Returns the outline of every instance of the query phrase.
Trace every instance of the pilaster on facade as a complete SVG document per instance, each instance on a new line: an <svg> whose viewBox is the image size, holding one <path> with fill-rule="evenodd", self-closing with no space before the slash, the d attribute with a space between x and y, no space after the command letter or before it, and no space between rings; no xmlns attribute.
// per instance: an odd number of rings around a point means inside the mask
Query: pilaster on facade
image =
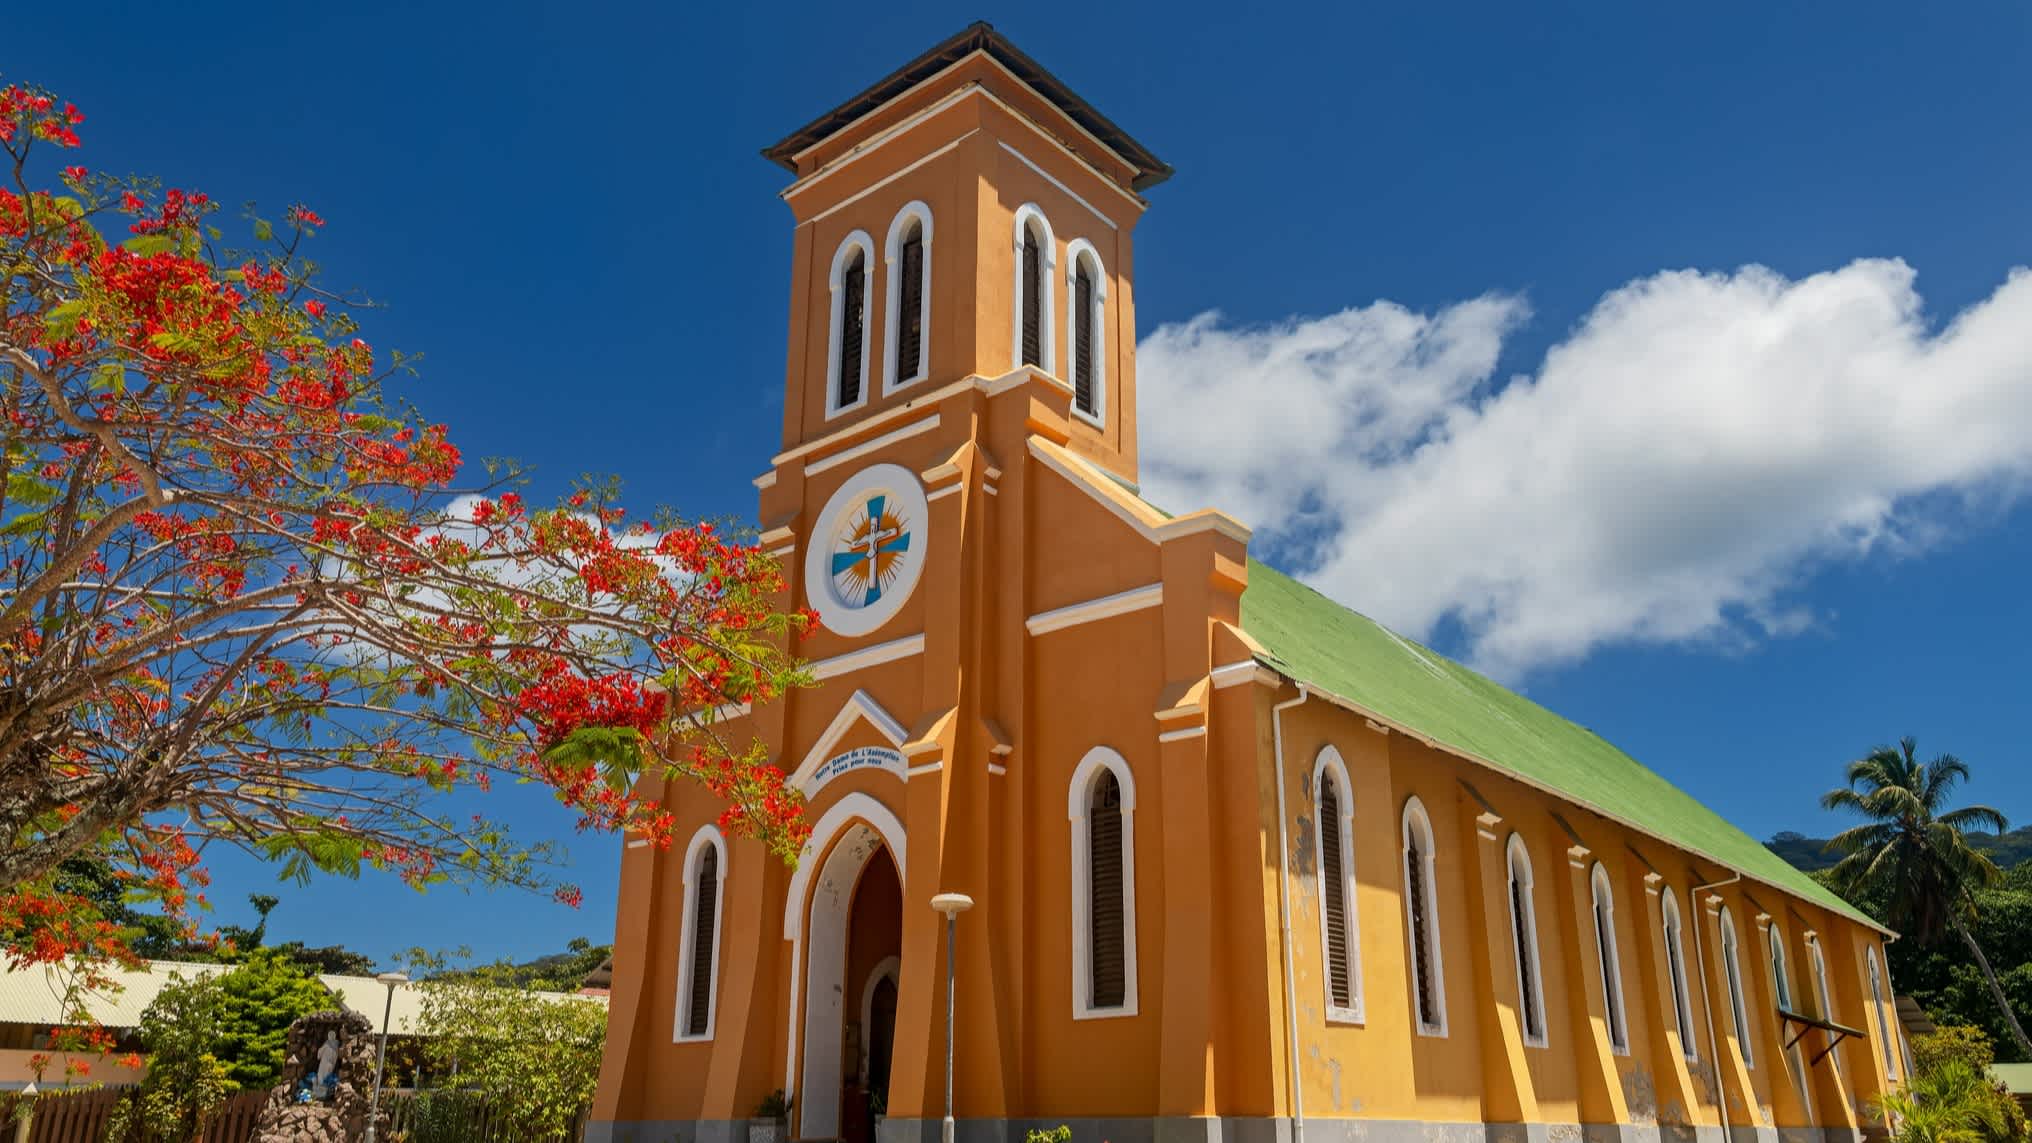
<svg viewBox="0 0 2032 1143"><path fill-rule="evenodd" d="M1474 930L1468 943L1475 987L1471 998L1479 1032L1484 1120L1492 1124L1543 1123L1527 1059L1514 942L1508 928L1508 872L1502 826L1504 819L1464 782L1458 802L1463 836L1474 838L1474 851L1464 866L1467 912Z"/></svg>

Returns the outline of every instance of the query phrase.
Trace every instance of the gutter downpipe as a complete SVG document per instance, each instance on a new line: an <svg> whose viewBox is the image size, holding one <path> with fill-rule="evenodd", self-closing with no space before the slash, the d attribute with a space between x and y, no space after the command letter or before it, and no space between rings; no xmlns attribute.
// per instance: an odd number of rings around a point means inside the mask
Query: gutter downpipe
<svg viewBox="0 0 2032 1143"><path fill-rule="evenodd" d="M1715 1069L1715 1087L1717 1107L1724 1143L1731 1143L1733 1132L1726 1103L1726 1094L1722 1080L1719 1041L1704 964L1704 942L1700 933L1699 917L1704 914L1705 908L1699 898L1702 892L1740 882L1744 878L1740 872L1734 872L1730 877L1712 882L1693 886L1689 891L1693 913L1697 962L1700 973L1702 997L1709 1034L1711 1066Z"/></svg>
<svg viewBox="0 0 2032 1143"><path fill-rule="evenodd" d="M1296 1011L1296 992L1290 897L1290 857L1286 809L1284 751L1281 718L1283 712L1306 702L1311 695L1307 684L1299 681L1297 697L1272 706L1272 711L1280 884L1279 910L1283 957L1289 1061L1288 1071L1294 1118L1294 1143L1304 1143L1305 1117L1300 1066L1300 1047Z"/></svg>

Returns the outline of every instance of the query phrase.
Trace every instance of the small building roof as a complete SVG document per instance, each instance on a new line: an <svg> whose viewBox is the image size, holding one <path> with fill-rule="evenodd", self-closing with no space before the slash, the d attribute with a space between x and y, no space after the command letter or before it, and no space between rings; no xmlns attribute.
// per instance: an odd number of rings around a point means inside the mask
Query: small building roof
<svg viewBox="0 0 2032 1143"><path fill-rule="evenodd" d="M975 22L858 94L762 151L764 157L796 174L795 156L848 126L904 92L975 52L984 52L1136 169L1131 188L1141 191L1169 179L1174 170L1024 53L986 22Z"/></svg>
<svg viewBox="0 0 2032 1143"><path fill-rule="evenodd" d="M188 979L227 972L231 966L221 964L150 961L140 970L114 969L108 974L118 987L86 994L86 1008L97 1022L109 1028L137 1028L147 1007L174 977ZM375 977L323 974L316 977L341 1007L367 1017L376 1033L382 1031L385 1012L390 1035L414 1035L420 1026L424 992L417 982L399 984L390 998L385 985ZM66 1023L64 977L50 966L33 966L0 972L0 1023L51 1026ZM538 991L530 995L546 999L585 1001L605 1005L605 996Z"/></svg>
<svg viewBox="0 0 2032 1143"><path fill-rule="evenodd" d="M1997 1063L1992 1065L1991 1071L1996 1080L2003 1085L2008 1092L2015 1096L2025 1096L2032 1095L2032 1063Z"/></svg>

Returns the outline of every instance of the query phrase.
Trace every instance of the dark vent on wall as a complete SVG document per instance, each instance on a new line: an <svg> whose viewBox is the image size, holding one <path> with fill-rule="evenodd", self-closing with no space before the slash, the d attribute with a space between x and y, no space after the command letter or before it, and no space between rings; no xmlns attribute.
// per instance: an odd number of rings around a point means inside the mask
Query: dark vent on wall
<svg viewBox="0 0 2032 1143"><path fill-rule="evenodd" d="M1088 821L1090 848L1090 874L1091 1006L1097 1009L1120 1007L1125 1003L1126 981L1124 896L1123 828L1120 784L1113 774L1103 771L1094 787Z"/></svg>
<svg viewBox="0 0 2032 1143"><path fill-rule="evenodd" d="M713 981L713 951L716 921L718 862L716 848L707 845L700 857L695 887L693 939L685 1034L697 1036L707 1033Z"/></svg>
<svg viewBox="0 0 2032 1143"><path fill-rule="evenodd" d="M1097 412L1094 376L1094 280L1087 265L1081 261L1076 272L1074 287L1074 379L1076 408L1092 416Z"/></svg>
<svg viewBox="0 0 2032 1143"><path fill-rule="evenodd" d="M1351 1006L1350 952L1347 939L1347 909L1341 814L1337 790L1330 774L1322 772L1319 778L1318 805L1318 825L1321 841L1321 880L1325 917L1328 982L1333 1004L1341 1009Z"/></svg>
<svg viewBox="0 0 2032 1143"><path fill-rule="evenodd" d="M1041 252L1035 232L1026 230L1022 252L1022 299L1021 352L1023 364L1042 367L1042 294Z"/></svg>
<svg viewBox="0 0 2032 1143"><path fill-rule="evenodd" d="M847 268L842 286L843 295L841 315L838 407L844 407L859 401L862 388L862 364L866 307L864 255L856 253Z"/></svg>
<svg viewBox="0 0 2032 1143"><path fill-rule="evenodd" d="M895 349L897 361L895 377L900 381L913 379L922 372L922 355L924 331L922 327L922 305L925 290L924 271L924 250L921 228L914 227L901 249L898 331Z"/></svg>

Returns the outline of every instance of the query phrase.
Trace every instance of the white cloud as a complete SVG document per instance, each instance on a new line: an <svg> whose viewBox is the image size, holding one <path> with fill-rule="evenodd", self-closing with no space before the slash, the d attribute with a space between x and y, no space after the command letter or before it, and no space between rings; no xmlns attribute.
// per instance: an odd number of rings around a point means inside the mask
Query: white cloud
<svg viewBox="0 0 2032 1143"><path fill-rule="evenodd" d="M1939 331L1928 328L1912 270L1900 261L1865 260L1794 282L1758 266L1731 273L1662 272L1613 291L1527 375L1493 383L1502 342L1529 316L1521 300L1492 295L1423 316L1385 302L1316 319L1240 328L1211 313L1154 331L1139 348L1145 488L1154 501L1176 508L1216 504L1257 527L1257 547L1283 556L1321 590L1417 638L1457 622L1471 660L1501 677L1578 659L1606 643L1730 642L1796 633L1815 619L1796 591L1816 566L1881 551L1916 552L1952 533L1958 509L1974 498L2008 503L2032 468L2032 273L2021 271Z"/></svg>

